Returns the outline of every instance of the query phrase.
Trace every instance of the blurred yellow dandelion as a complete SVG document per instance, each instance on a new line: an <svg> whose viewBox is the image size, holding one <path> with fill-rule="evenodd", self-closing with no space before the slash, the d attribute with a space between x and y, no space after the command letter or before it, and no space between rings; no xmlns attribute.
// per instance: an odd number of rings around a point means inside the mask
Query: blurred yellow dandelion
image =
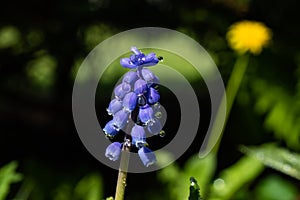
<svg viewBox="0 0 300 200"><path fill-rule="evenodd" d="M272 35L272 34L271 30L262 23L261 22L245 20L245 21L238 22L229 27L229 31L228 31L226 36L229 43L230 47L239 53L242 54L248 51L254 54L258 54L261 52L262 48L266 46L270 42Z"/></svg>

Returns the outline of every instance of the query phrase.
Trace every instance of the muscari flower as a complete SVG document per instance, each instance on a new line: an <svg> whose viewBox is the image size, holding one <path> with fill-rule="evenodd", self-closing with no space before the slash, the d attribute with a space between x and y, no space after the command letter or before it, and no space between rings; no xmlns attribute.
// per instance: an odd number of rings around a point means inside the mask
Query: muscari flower
<svg viewBox="0 0 300 200"><path fill-rule="evenodd" d="M147 127L147 131L148 130L150 134L155 135L159 134L162 129L162 126L160 121L156 118L155 117Z"/></svg>
<svg viewBox="0 0 300 200"><path fill-rule="evenodd" d="M151 71L149 69L143 68L141 71L142 78L147 82L147 84L151 86L151 84L158 84L159 82L159 78Z"/></svg>
<svg viewBox="0 0 300 200"><path fill-rule="evenodd" d="M258 54L261 52L262 48L268 45L271 39L272 34L271 30L262 23L260 22L246 20L244 21L238 22L229 27L229 31L228 31L226 36L228 41L231 48L240 54L244 54L248 51L254 54Z"/></svg>
<svg viewBox="0 0 300 200"><path fill-rule="evenodd" d="M138 114L140 121L146 124L147 124L153 120L154 114L152 107L148 105L147 105L143 107L140 107L139 110L139 116Z"/></svg>
<svg viewBox="0 0 300 200"><path fill-rule="evenodd" d="M144 165L147 167L155 163L156 161L156 157L154 153L148 148L144 146L142 147L138 150L138 152L139 156Z"/></svg>
<svg viewBox="0 0 300 200"><path fill-rule="evenodd" d="M151 87L150 87L147 93L147 100L149 104L154 104L158 102L160 98L160 96L157 90Z"/></svg>
<svg viewBox="0 0 300 200"><path fill-rule="evenodd" d="M115 97L119 99L123 99L124 96L131 91L131 87L130 84L129 84L125 82L124 82L120 84L114 89Z"/></svg>
<svg viewBox="0 0 300 200"><path fill-rule="evenodd" d="M138 99L137 95L133 92L130 92L126 94L123 100L123 104L122 104L124 109L130 112L134 110L136 106L137 102L137 97Z"/></svg>
<svg viewBox="0 0 300 200"><path fill-rule="evenodd" d="M146 93L146 92L148 88L146 81L142 79L138 79L135 83L134 86L134 91L137 95L141 95L145 93Z"/></svg>
<svg viewBox="0 0 300 200"><path fill-rule="evenodd" d="M110 144L106 149L105 156L109 158L110 160L114 161L118 160L121 153L122 144L118 142L114 142Z"/></svg>
<svg viewBox="0 0 300 200"><path fill-rule="evenodd" d="M140 126L136 124L137 125L134 125L131 131L132 143L134 145L138 148L140 148L140 147L145 145L146 143L146 133L143 126Z"/></svg>
<svg viewBox="0 0 300 200"><path fill-rule="evenodd" d="M122 109L122 101L118 99L113 99L110 103L107 109L107 111L109 115L113 115L117 112Z"/></svg>
<svg viewBox="0 0 300 200"><path fill-rule="evenodd" d="M104 132L107 137L112 138L116 135L117 135L118 132L117 127L114 126L114 121L112 120L108 122L103 129Z"/></svg>
<svg viewBox="0 0 300 200"><path fill-rule="evenodd" d="M155 115L155 112L158 112L160 95L156 89L156 86L159 82L159 78L150 70L143 67L155 65L161 60L154 53L144 54L134 46L130 50L134 53L128 58L123 58L119 61L123 67L133 69L124 75L122 81L114 90L115 98L110 103L107 109L108 114L113 116L113 119L107 123L103 129L107 137L111 139L118 134L119 130L124 128L127 124L132 112L137 109L137 119L136 124L132 127L130 135L132 140L131 142L138 150L139 156L144 165L148 167L156 161L155 154L147 147L146 136L146 130L153 135L157 135L162 130L162 126L159 120ZM121 143L115 142L108 146L105 154L109 159L114 161L118 159L121 151Z"/></svg>
<svg viewBox="0 0 300 200"><path fill-rule="evenodd" d="M156 65L159 61L160 60L156 57L155 53L151 53L147 55L144 54L139 50L135 47L132 47L131 50L134 54L129 57L131 58L122 58L120 61L120 63L123 67L132 69L136 68L140 66L151 66Z"/></svg>
<svg viewBox="0 0 300 200"><path fill-rule="evenodd" d="M119 130L125 127L125 126L128 122L129 115L130 113L125 110L121 110L119 111L114 115L113 120L113 124L116 128L116 130Z"/></svg>
<svg viewBox="0 0 300 200"><path fill-rule="evenodd" d="M133 85L138 78L137 73L134 71L130 71L126 73L123 77L122 82L125 82L131 85Z"/></svg>

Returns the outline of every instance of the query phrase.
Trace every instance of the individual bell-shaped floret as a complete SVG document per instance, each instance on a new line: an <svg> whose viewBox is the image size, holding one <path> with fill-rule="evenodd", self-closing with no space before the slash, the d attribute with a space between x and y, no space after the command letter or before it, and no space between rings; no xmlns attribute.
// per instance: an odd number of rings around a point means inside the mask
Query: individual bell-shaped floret
<svg viewBox="0 0 300 200"><path fill-rule="evenodd" d="M156 157L154 153L148 148L144 146L142 147L138 150L138 153L141 160L146 167L148 167L156 162Z"/></svg>
<svg viewBox="0 0 300 200"><path fill-rule="evenodd" d="M131 69L133 69L137 68L137 65L133 63L130 59L131 58L122 58L120 61L120 63L123 67Z"/></svg>
<svg viewBox="0 0 300 200"><path fill-rule="evenodd" d="M162 129L162 127L161 122L157 119L155 118L148 124L147 128L150 134L155 135L159 134Z"/></svg>
<svg viewBox="0 0 300 200"><path fill-rule="evenodd" d="M142 53L139 49L135 47L131 47L130 49L132 53L134 53L136 55L142 54Z"/></svg>
<svg viewBox="0 0 300 200"><path fill-rule="evenodd" d="M122 144L118 142L114 142L110 144L106 149L105 156L111 160L114 161L118 160L120 156L121 152Z"/></svg>
<svg viewBox="0 0 300 200"><path fill-rule="evenodd" d="M145 145L146 143L146 134L144 128L145 127L140 126L136 124L135 124L132 129L131 131L132 143L134 145L138 148Z"/></svg>
<svg viewBox="0 0 300 200"><path fill-rule="evenodd" d="M131 69L137 68L137 64L132 62L130 58L122 58L120 61L120 63L123 67Z"/></svg>
<svg viewBox="0 0 300 200"><path fill-rule="evenodd" d="M147 99L149 104L154 104L158 102L160 98L160 96L157 90L151 87L148 89L147 95Z"/></svg>
<svg viewBox="0 0 300 200"><path fill-rule="evenodd" d="M109 115L113 115L117 112L122 109L122 101L118 99L113 99L110 103L107 109L107 111Z"/></svg>
<svg viewBox="0 0 300 200"><path fill-rule="evenodd" d="M123 99L124 96L131 91L131 87L130 84L129 84L125 82L124 82L120 84L114 89L115 97L119 99Z"/></svg>
<svg viewBox="0 0 300 200"><path fill-rule="evenodd" d="M145 80L141 79L139 79L135 82L134 87L134 91L137 95L141 95L147 92L147 82L146 84Z"/></svg>
<svg viewBox="0 0 300 200"><path fill-rule="evenodd" d="M107 137L112 138L116 135L117 135L118 131L114 125L114 121L112 120L108 122L103 129L104 132Z"/></svg>
<svg viewBox="0 0 300 200"><path fill-rule="evenodd" d="M153 120L154 112L153 114L153 109L148 105L147 105L143 107L140 107L138 116L141 122L145 123L146 124L147 124Z"/></svg>
<svg viewBox="0 0 300 200"><path fill-rule="evenodd" d="M136 55L142 54L143 53L139 50L138 49L138 48L133 46L133 48L132 46L130 50Z"/></svg>
<svg viewBox="0 0 300 200"><path fill-rule="evenodd" d="M124 128L124 127L128 122L129 114L130 113L126 111L122 109L123 110L121 110L116 113L115 114L113 118L113 124L116 129L116 130L120 130L120 129Z"/></svg>
<svg viewBox="0 0 300 200"><path fill-rule="evenodd" d="M133 92L128 92L130 93L126 94L123 100L123 105L124 109L130 112L134 110L137 104L137 98L138 98L136 94Z"/></svg>
<svg viewBox="0 0 300 200"><path fill-rule="evenodd" d="M133 85L138 78L137 73L133 71L130 71L126 73L123 77L122 82L125 82L133 86Z"/></svg>
<svg viewBox="0 0 300 200"><path fill-rule="evenodd" d="M143 68L141 71L141 73L143 77L144 80L149 84L158 84L159 82L159 80L157 76L150 70L146 68Z"/></svg>
<svg viewBox="0 0 300 200"><path fill-rule="evenodd" d="M146 55L145 60L143 66L151 66L156 65L159 61L159 60L155 53L150 53Z"/></svg>

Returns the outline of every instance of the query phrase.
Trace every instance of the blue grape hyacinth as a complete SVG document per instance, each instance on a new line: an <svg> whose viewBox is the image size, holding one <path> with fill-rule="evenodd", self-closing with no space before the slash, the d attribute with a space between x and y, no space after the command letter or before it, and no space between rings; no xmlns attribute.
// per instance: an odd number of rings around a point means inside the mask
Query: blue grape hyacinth
<svg viewBox="0 0 300 200"><path fill-rule="evenodd" d="M146 141L146 134L157 135L162 131L162 125L159 119L161 115L159 101L160 95L157 89L159 82L159 78L150 70L144 67L155 66L163 57L157 57L155 53L150 53L146 55L134 46L131 50L133 54L128 58L122 58L119 63L125 68L132 69L123 76L121 83L116 86L114 90L114 99L111 100L107 109L108 114L114 118L105 125L103 130L107 138L112 139L122 130L130 130L125 137L126 140L130 139L132 146L137 149L140 158L143 164L147 167L155 163L156 159L154 152L151 151ZM125 143L114 142L108 146L106 150L105 156L114 161L118 160ZM133 123L129 123L132 119Z"/></svg>

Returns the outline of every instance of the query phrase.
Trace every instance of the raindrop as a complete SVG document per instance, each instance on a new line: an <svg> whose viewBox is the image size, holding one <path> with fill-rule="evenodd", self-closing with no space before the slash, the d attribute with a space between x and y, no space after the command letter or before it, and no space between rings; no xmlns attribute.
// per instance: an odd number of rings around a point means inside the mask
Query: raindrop
<svg viewBox="0 0 300 200"><path fill-rule="evenodd" d="M144 95L140 95L142 96L139 96L137 102L138 102L138 106L141 106L139 107L144 106L148 103L147 102L146 97Z"/></svg>
<svg viewBox="0 0 300 200"><path fill-rule="evenodd" d="M213 184L214 188L217 190L223 190L224 189L226 185L224 180L219 178L220 179L215 180Z"/></svg>
<svg viewBox="0 0 300 200"><path fill-rule="evenodd" d="M162 117L162 113L159 111L155 113L155 117L158 119L160 119Z"/></svg>
<svg viewBox="0 0 300 200"><path fill-rule="evenodd" d="M117 125L113 124L114 129L117 131L121 130L120 129Z"/></svg>
<svg viewBox="0 0 300 200"><path fill-rule="evenodd" d="M139 118L139 116L136 122L137 125L142 126L146 126L146 124L142 122Z"/></svg>
<svg viewBox="0 0 300 200"><path fill-rule="evenodd" d="M163 62L163 57L162 56L158 56L158 60L161 62Z"/></svg>
<svg viewBox="0 0 300 200"><path fill-rule="evenodd" d="M123 178L122 181L123 186L126 187L127 186L126 182L126 178Z"/></svg>
<svg viewBox="0 0 300 200"><path fill-rule="evenodd" d="M108 139L113 139L114 137L112 135L108 134L105 133L105 138Z"/></svg>
<svg viewBox="0 0 300 200"><path fill-rule="evenodd" d="M159 133L160 138L161 137L165 137L166 136L166 132L163 130L162 129Z"/></svg>
<svg viewBox="0 0 300 200"><path fill-rule="evenodd" d="M124 145L125 149L128 148L132 147L131 146L131 144L130 139L125 139Z"/></svg>
<svg viewBox="0 0 300 200"><path fill-rule="evenodd" d="M156 102L158 103L156 103L153 105L153 109L159 109L160 107L160 103Z"/></svg>

